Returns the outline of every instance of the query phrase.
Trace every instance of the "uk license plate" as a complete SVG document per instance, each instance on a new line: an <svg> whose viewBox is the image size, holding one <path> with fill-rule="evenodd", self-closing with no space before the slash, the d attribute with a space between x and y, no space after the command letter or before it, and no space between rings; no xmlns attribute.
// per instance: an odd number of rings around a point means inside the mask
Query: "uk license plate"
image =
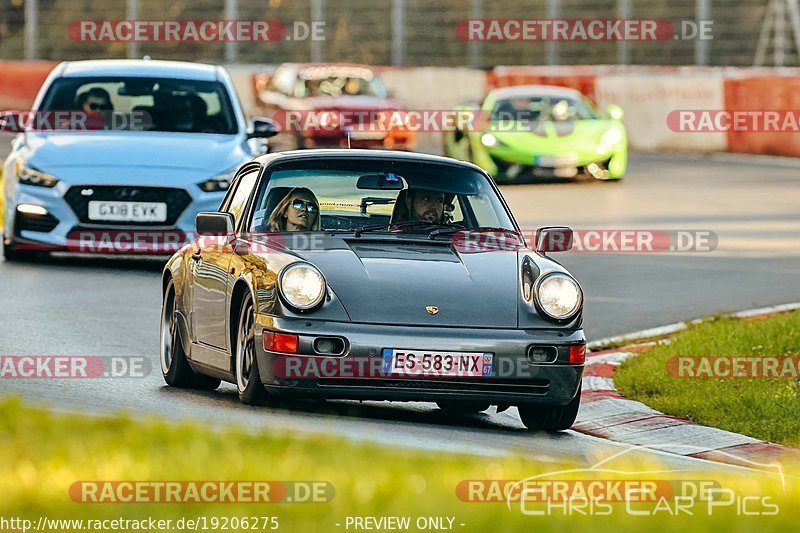
<svg viewBox="0 0 800 533"><path fill-rule="evenodd" d="M382 374L388 375L443 377L486 377L492 375L493 361L493 354L478 352L450 352L398 349L383 349Z"/></svg>
<svg viewBox="0 0 800 533"><path fill-rule="evenodd" d="M106 221L153 222L164 222L167 218L167 204L159 202L103 201L90 201L88 207L88 216L89 220Z"/></svg>

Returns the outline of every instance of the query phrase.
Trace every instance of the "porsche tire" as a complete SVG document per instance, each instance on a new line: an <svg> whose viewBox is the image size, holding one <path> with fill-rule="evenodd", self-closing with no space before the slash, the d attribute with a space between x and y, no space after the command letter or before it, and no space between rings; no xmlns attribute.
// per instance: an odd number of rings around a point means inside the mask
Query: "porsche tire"
<svg viewBox="0 0 800 533"><path fill-rule="evenodd" d="M220 380L194 372L187 361L180 335L180 329L175 318L175 295L174 282L170 280L165 291L162 307L162 313L160 334L161 340L161 351L160 358L162 374L166 383L171 387L211 390L218 388L220 384Z"/></svg>
<svg viewBox="0 0 800 533"><path fill-rule="evenodd" d="M269 396L261 381L256 358L254 326L254 312L252 299L249 294L243 300L236 333L236 342L234 356L236 383L240 401L248 405L263 405L268 404Z"/></svg>
<svg viewBox="0 0 800 533"><path fill-rule="evenodd" d="M561 406L523 405L518 406L519 415L524 425L530 430L559 431L569 429L573 424L576 418L580 404L581 392L579 388L575 398L565 405Z"/></svg>

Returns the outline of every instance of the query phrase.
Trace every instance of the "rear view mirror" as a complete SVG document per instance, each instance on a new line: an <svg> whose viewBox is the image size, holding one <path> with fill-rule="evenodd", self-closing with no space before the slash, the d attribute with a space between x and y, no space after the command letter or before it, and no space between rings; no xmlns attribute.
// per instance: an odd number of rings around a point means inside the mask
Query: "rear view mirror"
<svg viewBox="0 0 800 533"><path fill-rule="evenodd" d="M117 94L121 96L146 96L154 94L155 86L156 82L145 79L138 80L134 79L129 79L118 89Z"/></svg>
<svg viewBox="0 0 800 533"><path fill-rule="evenodd" d="M196 217L196 227L197 233L201 235L218 236L228 236L234 234L234 222L232 214L223 212L199 212Z"/></svg>
<svg viewBox="0 0 800 533"><path fill-rule="evenodd" d="M377 174L369 174L360 176L357 182L357 188L361 190L401 190L404 188L403 177L394 173L379 173Z"/></svg>
<svg viewBox="0 0 800 533"><path fill-rule="evenodd" d="M543 227L538 229L536 235L536 251L541 253L554 252L565 252L571 250L573 243L573 230L568 227L563 227L555 226L553 227Z"/></svg>

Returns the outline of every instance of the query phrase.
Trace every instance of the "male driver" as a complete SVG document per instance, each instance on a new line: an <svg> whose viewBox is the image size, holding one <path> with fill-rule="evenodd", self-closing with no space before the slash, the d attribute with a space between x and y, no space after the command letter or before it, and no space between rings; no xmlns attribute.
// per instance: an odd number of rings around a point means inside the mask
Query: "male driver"
<svg viewBox="0 0 800 533"><path fill-rule="evenodd" d="M424 220L433 223L443 223L445 197L444 193L421 189L408 189L406 197L406 204L408 208L409 216L409 221L420 220Z"/></svg>
<svg viewBox="0 0 800 533"><path fill-rule="evenodd" d="M109 93L104 89L96 87L78 95L77 100L78 105L85 113L91 113L101 111L113 111L113 106L110 99Z"/></svg>

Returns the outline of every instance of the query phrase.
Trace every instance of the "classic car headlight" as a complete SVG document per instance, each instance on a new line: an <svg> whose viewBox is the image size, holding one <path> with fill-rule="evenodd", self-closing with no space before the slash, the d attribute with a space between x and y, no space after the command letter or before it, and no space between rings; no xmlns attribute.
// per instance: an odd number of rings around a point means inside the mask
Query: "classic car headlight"
<svg viewBox="0 0 800 533"><path fill-rule="evenodd" d="M52 188L60 181L57 178L47 173L43 172L32 166L28 165L22 165L18 167L17 174L19 182L24 184Z"/></svg>
<svg viewBox="0 0 800 533"><path fill-rule="evenodd" d="M553 273L544 276L538 284L536 290L537 300L542 311L552 318L559 320L569 318L577 313L581 306L583 297L581 289L577 282L570 276L560 273Z"/></svg>
<svg viewBox="0 0 800 533"><path fill-rule="evenodd" d="M290 306L299 310L309 310L319 305L325 297L326 289L325 279L319 270L307 263L294 263L284 268L279 277L279 286L280 292L284 299Z"/></svg>

